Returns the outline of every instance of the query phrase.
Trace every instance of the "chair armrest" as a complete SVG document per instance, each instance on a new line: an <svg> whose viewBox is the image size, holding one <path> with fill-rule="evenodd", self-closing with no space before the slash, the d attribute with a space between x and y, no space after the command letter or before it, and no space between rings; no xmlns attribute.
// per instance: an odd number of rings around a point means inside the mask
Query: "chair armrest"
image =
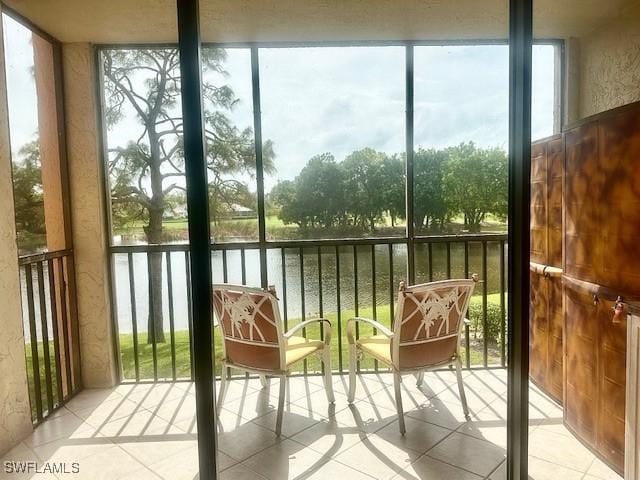
<svg viewBox="0 0 640 480"><path fill-rule="evenodd" d="M324 336L323 341L326 345L330 345L331 335L331 323L328 319L322 318L317 318L304 321L296 325L287 331L283 336L286 339L290 338L293 334L306 327L316 323L327 323L328 327L324 329Z"/></svg>
<svg viewBox="0 0 640 480"><path fill-rule="evenodd" d="M364 323L368 324L378 330L378 332L390 338L394 335L392 331L389 328L374 320L363 317L353 317L348 320L347 325L347 333L348 341L351 345L355 343L355 323Z"/></svg>
<svg viewBox="0 0 640 480"><path fill-rule="evenodd" d="M471 325L471 321L467 318L464 318L463 321L464 325Z"/></svg>

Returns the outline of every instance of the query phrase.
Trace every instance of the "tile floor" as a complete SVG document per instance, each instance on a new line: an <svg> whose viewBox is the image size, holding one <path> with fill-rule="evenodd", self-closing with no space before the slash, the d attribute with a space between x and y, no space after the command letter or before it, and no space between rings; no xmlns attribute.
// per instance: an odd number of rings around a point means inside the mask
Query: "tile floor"
<svg viewBox="0 0 640 480"><path fill-rule="evenodd" d="M402 387L407 433L404 437L399 434L393 398L392 377L387 374L359 376L356 402L350 407L346 400L347 376L334 376L336 404L327 404L321 377L290 378L282 438L278 439L274 434L278 380L272 380L268 389L261 389L258 380L232 380L220 418L219 461L222 479L434 479L505 479L506 372L502 370L473 370L465 373L465 382L472 419L464 420L453 373L446 371L426 374L424 385L419 389L411 377L406 377ZM25 440L6 455L0 464L0 478L19 479L144 479L191 480L197 477L197 441L194 388L192 383L122 385L111 390L85 390L39 427ZM614 479L618 477L568 433L562 425L562 410L537 390L531 388L530 479ZM66 462L67 470L77 461L78 473L5 473L5 461L34 461L41 469L45 462Z"/></svg>

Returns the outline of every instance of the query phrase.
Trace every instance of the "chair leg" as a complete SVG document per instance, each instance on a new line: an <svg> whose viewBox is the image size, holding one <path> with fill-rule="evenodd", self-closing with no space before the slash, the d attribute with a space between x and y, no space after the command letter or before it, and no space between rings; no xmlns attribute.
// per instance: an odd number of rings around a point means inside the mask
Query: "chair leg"
<svg viewBox="0 0 640 480"><path fill-rule="evenodd" d="M394 384L395 398L397 410L399 426L400 432L403 436L406 432L402 402L401 393L401 377L399 373L394 373Z"/></svg>
<svg viewBox="0 0 640 480"><path fill-rule="evenodd" d="M227 384L228 380L226 378L227 370L224 364L221 373L220 389L218 397L218 400L216 404L216 414L220 415L219 414L226 395L227 389Z"/></svg>
<svg viewBox="0 0 640 480"><path fill-rule="evenodd" d="M425 372L421 371L420 372L416 374L416 383L417 387L421 387L423 383L424 377L424 373Z"/></svg>
<svg viewBox="0 0 640 480"><path fill-rule="evenodd" d="M466 418L469 418L469 412L462 376L462 372L461 361L459 357L456 360L456 373L459 392L463 408L463 411Z"/></svg>
<svg viewBox="0 0 640 480"><path fill-rule="evenodd" d="M263 389L267 388L269 385L269 378L265 375L259 375L260 382Z"/></svg>
<svg viewBox="0 0 640 480"><path fill-rule="evenodd" d="M355 345L349 343L349 382L348 403L353 403L355 398L356 386L357 354Z"/></svg>
<svg viewBox="0 0 640 480"><path fill-rule="evenodd" d="M284 406L286 394L286 386L287 378L285 374L280 377L280 383L278 404L276 424L276 435L279 436L281 435L282 427Z"/></svg>
<svg viewBox="0 0 640 480"><path fill-rule="evenodd" d="M322 362L324 366L324 384L327 397L330 404L335 403L335 398L333 389L332 378L331 357L331 353L329 347L324 347L322 355Z"/></svg>

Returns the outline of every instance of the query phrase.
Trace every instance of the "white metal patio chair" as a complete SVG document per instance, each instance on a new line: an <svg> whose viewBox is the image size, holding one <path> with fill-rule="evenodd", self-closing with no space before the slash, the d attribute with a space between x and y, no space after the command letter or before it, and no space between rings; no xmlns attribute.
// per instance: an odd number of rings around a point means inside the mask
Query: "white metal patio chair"
<svg viewBox="0 0 640 480"><path fill-rule="evenodd" d="M347 332L349 347L349 389L348 402L352 403L355 397L357 360L364 354L369 355L391 368L394 375L395 399L401 435L405 433L405 427L400 386L402 374L412 373L416 375L418 387L422 384L425 370L446 366L456 367L457 381L464 414L468 417L468 409L461 372L460 348L460 335L464 324L469 321L465 318L470 300L477 279L475 275L473 279L460 279L440 281L407 287L401 281L393 325L393 331L374 320L358 317L350 319L347 324ZM355 338L355 323L366 323L377 329L378 335Z"/></svg>
<svg viewBox="0 0 640 480"><path fill-rule="evenodd" d="M223 354L221 382L217 406L217 414L223 403L228 381L224 372L229 367L260 375L263 388L267 385L266 376L275 376L280 378L280 384L276 426L276 435L281 434L286 385L287 370L294 364L314 354L318 355L324 366L324 384L329 402L334 403L330 349L331 333L331 324L328 320L321 318L303 321L284 333L275 290L272 286L268 291L239 285L215 284L213 288L213 306L223 337ZM302 329L318 322L325 325L322 340L305 339L294 334Z"/></svg>

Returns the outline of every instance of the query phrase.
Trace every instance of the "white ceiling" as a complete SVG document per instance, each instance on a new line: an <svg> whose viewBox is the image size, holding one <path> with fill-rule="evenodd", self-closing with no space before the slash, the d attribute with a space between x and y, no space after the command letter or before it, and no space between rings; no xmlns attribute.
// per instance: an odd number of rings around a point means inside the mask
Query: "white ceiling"
<svg viewBox="0 0 640 480"><path fill-rule="evenodd" d="M200 0L202 40L214 42L237 41L292 41L371 40L506 38L508 29L508 0L223 0ZM4 0L5 4L63 42L123 43L172 42L177 39L175 0ZM640 0L534 0L534 27L536 38L560 38L583 35L621 14L630 4L637 4Z"/></svg>

